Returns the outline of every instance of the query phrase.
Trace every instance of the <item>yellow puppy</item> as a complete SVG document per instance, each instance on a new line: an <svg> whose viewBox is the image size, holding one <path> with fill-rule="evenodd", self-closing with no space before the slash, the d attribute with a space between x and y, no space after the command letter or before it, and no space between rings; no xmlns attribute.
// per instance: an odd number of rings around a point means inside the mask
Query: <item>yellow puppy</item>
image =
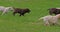
<svg viewBox="0 0 60 32"><path fill-rule="evenodd" d="M39 20L43 19L44 23L44 25L48 25L53 24L53 25L57 24L59 17L60 19L60 14L59 14L55 16L53 16L49 15L44 17L41 17Z"/></svg>

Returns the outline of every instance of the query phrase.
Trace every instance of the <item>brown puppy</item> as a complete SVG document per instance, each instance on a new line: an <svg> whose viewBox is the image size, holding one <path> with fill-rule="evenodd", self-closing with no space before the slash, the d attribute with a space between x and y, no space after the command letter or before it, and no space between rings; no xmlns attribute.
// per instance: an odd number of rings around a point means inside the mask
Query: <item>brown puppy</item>
<svg viewBox="0 0 60 32"><path fill-rule="evenodd" d="M25 13L29 13L31 11L27 8L23 9L18 8L14 8L13 16L14 15L17 13L21 14L20 15L20 16L24 16Z"/></svg>

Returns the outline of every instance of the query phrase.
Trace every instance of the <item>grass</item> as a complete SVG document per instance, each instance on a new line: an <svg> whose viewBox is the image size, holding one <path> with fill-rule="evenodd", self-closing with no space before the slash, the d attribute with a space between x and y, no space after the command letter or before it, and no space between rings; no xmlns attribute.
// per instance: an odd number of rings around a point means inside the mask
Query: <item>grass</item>
<svg viewBox="0 0 60 32"><path fill-rule="evenodd" d="M38 20L39 18L44 16L49 15L48 10L49 8L56 7L60 7L60 0L0 0L0 5L5 6L12 6L20 8L28 8L32 11L28 14L28 13L24 15L26 16L20 16L16 14L16 16L13 16L12 12L7 13L6 15L0 16L0 32L60 32L60 26L56 25L57 26L45 26L43 25L43 21L41 19L39 23Z"/></svg>

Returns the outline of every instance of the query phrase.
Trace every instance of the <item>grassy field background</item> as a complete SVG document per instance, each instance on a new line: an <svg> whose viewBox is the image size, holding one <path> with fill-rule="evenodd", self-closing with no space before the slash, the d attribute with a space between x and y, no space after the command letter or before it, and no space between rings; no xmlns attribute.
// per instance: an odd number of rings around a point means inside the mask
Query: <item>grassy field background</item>
<svg viewBox="0 0 60 32"><path fill-rule="evenodd" d="M43 25L43 21L41 19L38 23L38 20L39 18L44 16L49 15L48 10L49 8L58 7L59 9L60 5L60 0L0 0L0 6L11 6L21 8L28 8L32 11L28 14L28 13L24 15L26 16L19 16L17 13L16 16L12 16L14 15L11 13L14 13L10 11L10 12L5 15L1 16L0 17L0 32L60 32L60 26L56 25L57 26L45 26Z"/></svg>

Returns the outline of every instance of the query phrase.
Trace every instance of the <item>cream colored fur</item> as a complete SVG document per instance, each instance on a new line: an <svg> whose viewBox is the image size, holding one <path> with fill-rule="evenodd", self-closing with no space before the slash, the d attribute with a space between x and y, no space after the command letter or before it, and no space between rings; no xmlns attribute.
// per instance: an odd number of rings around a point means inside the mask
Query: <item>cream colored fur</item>
<svg viewBox="0 0 60 32"><path fill-rule="evenodd" d="M56 24L57 24L59 17L60 19L60 14L59 14L55 16L48 15L48 16L41 17L39 20L43 19L44 23L44 25Z"/></svg>

